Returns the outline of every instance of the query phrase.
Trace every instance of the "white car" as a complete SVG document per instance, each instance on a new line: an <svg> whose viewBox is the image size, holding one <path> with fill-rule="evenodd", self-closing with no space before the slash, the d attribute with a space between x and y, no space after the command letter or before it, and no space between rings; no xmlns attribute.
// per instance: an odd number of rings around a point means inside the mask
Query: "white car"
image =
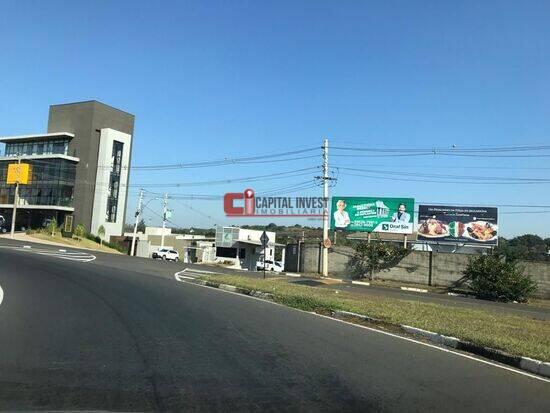
<svg viewBox="0 0 550 413"><path fill-rule="evenodd" d="M284 271L283 267L280 262L270 260L266 260L265 263L266 263L265 270L268 271L278 272L282 272ZM256 266L258 271L263 271L264 267L264 264L263 260L258 260Z"/></svg>
<svg viewBox="0 0 550 413"><path fill-rule="evenodd" d="M160 248L159 250L155 251L152 255L154 259L159 258L165 260L171 260L176 262L179 261L179 254L177 251L167 248Z"/></svg>

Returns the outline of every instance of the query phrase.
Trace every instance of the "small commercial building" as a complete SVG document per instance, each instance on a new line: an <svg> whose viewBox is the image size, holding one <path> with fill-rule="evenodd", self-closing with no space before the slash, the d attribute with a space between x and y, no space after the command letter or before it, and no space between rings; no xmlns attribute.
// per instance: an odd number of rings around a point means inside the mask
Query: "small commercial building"
<svg viewBox="0 0 550 413"><path fill-rule="evenodd" d="M151 257L153 253L162 247L173 249L179 253L180 260L185 263L211 262L211 250L214 249L214 238L202 235L188 234L173 234L171 228L151 227L146 227L144 232L138 232L136 235L137 242L136 251L136 256L147 257ZM123 242L130 244L133 236L132 232L124 233ZM164 245L162 240L164 232Z"/></svg>
<svg viewBox="0 0 550 413"><path fill-rule="evenodd" d="M28 185L20 185L16 221L16 229L36 228L55 218L59 226L68 220L72 227L81 223L89 233L97 234L100 226L104 226L106 239L113 235L122 235L124 226L134 125L134 115L125 112L96 101L87 101L50 106L47 132L29 135L1 137L0 142L5 144L4 155L0 157L0 214L6 223L2 229L11 222L12 211L15 195L15 185L6 183L8 164L21 162L30 165L30 176Z"/></svg>
<svg viewBox="0 0 550 413"><path fill-rule="evenodd" d="M263 259L264 251L260 238L264 231L258 230L245 229L237 227L217 227L215 240L216 248L216 262L230 264L235 268L243 269L253 271L257 270L257 264L259 260ZM266 232L269 239L265 252L266 260L275 261L275 248L279 247L283 248L284 245L276 243L276 232ZM284 265L284 248L282 255L283 267Z"/></svg>

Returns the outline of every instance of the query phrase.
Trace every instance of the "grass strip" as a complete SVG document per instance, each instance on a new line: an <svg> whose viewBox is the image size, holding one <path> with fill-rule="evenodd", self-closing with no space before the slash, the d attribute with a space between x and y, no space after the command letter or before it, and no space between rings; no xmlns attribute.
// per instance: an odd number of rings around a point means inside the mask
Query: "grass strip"
<svg viewBox="0 0 550 413"><path fill-rule="evenodd" d="M256 279L247 277L228 275L210 275L198 277L207 281L228 284L247 289L256 290L273 294L275 302L307 311L326 312L332 310L343 310L363 314L393 324L404 324L454 337L480 345L501 350L517 356L525 356L544 361L550 361L550 322L512 315L507 315L485 310L460 308L409 300L396 299L387 297L373 296L358 297L345 292L291 284L283 279Z"/></svg>

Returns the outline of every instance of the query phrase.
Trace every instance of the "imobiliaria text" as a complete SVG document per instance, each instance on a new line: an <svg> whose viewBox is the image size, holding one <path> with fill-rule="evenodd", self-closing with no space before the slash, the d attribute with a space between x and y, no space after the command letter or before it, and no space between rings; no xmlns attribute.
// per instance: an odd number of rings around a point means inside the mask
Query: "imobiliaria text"
<svg viewBox="0 0 550 413"><path fill-rule="evenodd" d="M241 193L226 193L224 196L224 209L226 216L241 217L323 217L323 211L327 206L326 200L322 197L287 197L255 196L253 189L247 189Z"/></svg>

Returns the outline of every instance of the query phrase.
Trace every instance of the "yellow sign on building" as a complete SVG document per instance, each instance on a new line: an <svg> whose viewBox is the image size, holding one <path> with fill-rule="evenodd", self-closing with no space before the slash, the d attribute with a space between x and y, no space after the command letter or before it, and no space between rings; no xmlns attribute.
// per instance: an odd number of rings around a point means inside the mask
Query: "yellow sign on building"
<svg viewBox="0 0 550 413"><path fill-rule="evenodd" d="M8 165L7 184L17 184L15 183L24 184L28 184L30 175L30 165L27 163L13 163Z"/></svg>

